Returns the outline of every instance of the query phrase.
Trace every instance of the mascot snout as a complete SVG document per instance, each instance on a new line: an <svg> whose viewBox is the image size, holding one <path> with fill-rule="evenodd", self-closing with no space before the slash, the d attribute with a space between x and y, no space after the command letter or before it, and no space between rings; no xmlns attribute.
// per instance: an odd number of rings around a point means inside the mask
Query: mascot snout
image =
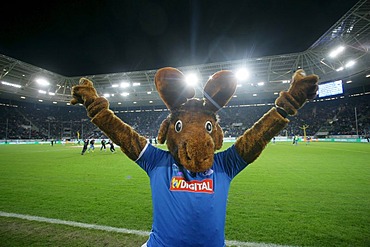
<svg viewBox="0 0 370 247"><path fill-rule="evenodd" d="M178 152L179 162L188 170L194 172L203 172L207 170L211 167L213 163L214 151L214 141L210 136L205 134L201 135L197 133L193 133L194 138L189 138L182 141L178 144Z"/></svg>

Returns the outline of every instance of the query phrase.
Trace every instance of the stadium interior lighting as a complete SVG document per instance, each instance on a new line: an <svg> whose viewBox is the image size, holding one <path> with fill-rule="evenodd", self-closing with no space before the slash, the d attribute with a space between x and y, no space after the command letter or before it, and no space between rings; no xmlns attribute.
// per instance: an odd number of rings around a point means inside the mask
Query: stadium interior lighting
<svg viewBox="0 0 370 247"><path fill-rule="evenodd" d="M21 88L21 85L7 82L4 81L0 82L4 85L13 87L17 88Z"/></svg>
<svg viewBox="0 0 370 247"><path fill-rule="evenodd" d="M42 94L46 94L47 92L43 90L39 90L38 92Z"/></svg>
<svg viewBox="0 0 370 247"><path fill-rule="evenodd" d="M339 46L333 50L329 53L329 57L334 58L336 57L345 50L345 47L343 46Z"/></svg>
<svg viewBox="0 0 370 247"><path fill-rule="evenodd" d="M53 92L49 92L47 93L51 96L54 96L56 94Z"/></svg>
<svg viewBox="0 0 370 247"><path fill-rule="evenodd" d="M147 93L149 96L152 92L151 91L147 91Z"/></svg>
<svg viewBox="0 0 370 247"><path fill-rule="evenodd" d="M37 100L40 102L43 102L43 100L41 99Z"/></svg>
<svg viewBox="0 0 370 247"><path fill-rule="evenodd" d="M246 81L249 77L249 71L247 69L243 68L237 70L235 76L236 74L236 78L240 81Z"/></svg>
<svg viewBox="0 0 370 247"><path fill-rule="evenodd" d="M26 99L27 98L23 96L19 97L22 99Z"/></svg>
<svg viewBox="0 0 370 247"><path fill-rule="evenodd" d="M367 73L366 78L370 78L370 74L368 74Z"/></svg>
<svg viewBox="0 0 370 247"><path fill-rule="evenodd" d="M140 86L142 84L138 82L136 82L132 84L135 88L135 86Z"/></svg>
<svg viewBox="0 0 370 247"><path fill-rule="evenodd" d="M353 80L349 80L345 82L348 84L353 82L351 81Z"/></svg>
<svg viewBox="0 0 370 247"><path fill-rule="evenodd" d="M255 93L251 96L256 97L258 95Z"/></svg>
<svg viewBox="0 0 370 247"><path fill-rule="evenodd" d="M46 79L42 78L38 78L35 80L39 85L44 86L48 86L50 84Z"/></svg>
<svg viewBox="0 0 370 247"><path fill-rule="evenodd" d="M51 102L54 104L57 104L57 102L55 101Z"/></svg>
<svg viewBox="0 0 370 247"><path fill-rule="evenodd" d="M264 82L258 82L257 85L259 86L263 86L264 84Z"/></svg>
<svg viewBox="0 0 370 247"><path fill-rule="evenodd" d="M348 61L345 65L345 68L349 68L353 66L355 63L355 61L353 60Z"/></svg>
<svg viewBox="0 0 370 247"><path fill-rule="evenodd" d="M113 83L112 88L116 88L120 86L118 84L114 84Z"/></svg>
<svg viewBox="0 0 370 247"><path fill-rule="evenodd" d="M121 93L121 95L125 97L129 95L129 93L125 92Z"/></svg>
<svg viewBox="0 0 370 247"><path fill-rule="evenodd" d="M342 66L337 69L335 70L338 72L344 70L344 67Z"/></svg>
<svg viewBox="0 0 370 247"><path fill-rule="evenodd" d="M102 95L106 98L109 98L110 96L110 94L106 93Z"/></svg>
<svg viewBox="0 0 370 247"><path fill-rule="evenodd" d="M189 74L185 77L185 81L189 84L187 85L193 86L197 84L199 80L197 76L195 75L197 74L191 73Z"/></svg>
<svg viewBox="0 0 370 247"><path fill-rule="evenodd" d="M130 86L130 83L126 82L122 82L120 85L121 88L126 88Z"/></svg>

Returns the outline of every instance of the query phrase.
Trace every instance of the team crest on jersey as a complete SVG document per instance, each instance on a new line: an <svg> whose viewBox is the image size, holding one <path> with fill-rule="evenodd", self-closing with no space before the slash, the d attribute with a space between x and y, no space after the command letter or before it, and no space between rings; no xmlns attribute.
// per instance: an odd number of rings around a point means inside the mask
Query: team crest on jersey
<svg viewBox="0 0 370 247"><path fill-rule="evenodd" d="M198 180L186 181L183 177L175 176L173 176L171 181L170 188L171 191L183 191L187 192L206 193L212 193L214 192L213 187L213 180L211 179L206 179L199 181Z"/></svg>

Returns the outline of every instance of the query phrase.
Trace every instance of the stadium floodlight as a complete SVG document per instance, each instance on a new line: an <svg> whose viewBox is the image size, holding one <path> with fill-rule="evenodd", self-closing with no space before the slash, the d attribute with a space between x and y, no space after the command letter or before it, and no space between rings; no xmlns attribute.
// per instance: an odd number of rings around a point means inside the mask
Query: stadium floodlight
<svg viewBox="0 0 370 247"><path fill-rule="evenodd" d="M245 81L249 78L249 74L250 75L248 70L244 68L239 69L237 70L235 76L236 74L236 78L240 81Z"/></svg>
<svg viewBox="0 0 370 247"><path fill-rule="evenodd" d="M329 53L329 57L334 58L336 57L345 50L345 47L343 46L339 46L337 47Z"/></svg>
<svg viewBox="0 0 370 247"><path fill-rule="evenodd" d="M147 91L147 93L149 96L152 92L151 91Z"/></svg>
<svg viewBox="0 0 370 247"><path fill-rule="evenodd" d="M55 101L51 102L54 104L57 104L57 102Z"/></svg>
<svg viewBox="0 0 370 247"><path fill-rule="evenodd" d="M126 82L121 82L120 86L121 88L125 88L130 87L130 83Z"/></svg>
<svg viewBox="0 0 370 247"><path fill-rule="evenodd" d="M120 94L125 97L129 95L129 93L128 92L124 92Z"/></svg>
<svg viewBox="0 0 370 247"><path fill-rule="evenodd" d="M38 92L42 94L46 94L47 92L43 90L39 90Z"/></svg>
<svg viewBox="0 0 370 247"><path fill-rule="evenodd" d="M116 88L119 87L119 84L114 84L113 83L112 88Z"/></svg>
<svg viewBox="0 0 370 247"><path fill-rule="evenodd" d="M255 93L251 96L256 97L258 95Z"/></svg>
<svg viewBox="0 0 370 247"><path fill-rule="evenodd" d="M0 83L7 86L9 86L17 88L21 88L22 86L18 84L11 83L3 81Z"/></svg>
<svg viewBox="0 0 370 247"><path fill-rule="evenodd" d="M355 61L353 60L348 61L345 65L345 68L349 68L353 66L355 63Z"/></svg>
<svg viewBox="0 0 370 247"><path fill-rule="evenodd" d="M257 85L259 86L263 86L264 84L264 82L258 82Z"/></svg>
<svg viewBox="0 0 370 247"><path fill-rule="evenodd" d="M138 82L134 82L132 85L135 87L136 86L140 86L142 84Z"/></svg>
<svg viewBox="0 0 370 247"><path fill-rule="evenodd" d="M39 85L43 86L47 86L50 85L49 81L45 80L47 79L42 78L38 78L35 80Z"/></svg>
<svg viewBox="0 0 370 247"><path fill-rule="evenodd" d="M342 66L336 69L337 72L344 70L344 67Z"/></svg>
<svg viewBox="0 0 370 247"><path fill-rule="evenodd" d="M191 73L189 74L185 77L185 81L187 82L189 86L193 86L197 84L199 80L199 79L195 73Z"/></svg>
<svg viewBox="0 0 370 247"><path fill-rule="evenodd" d="M110 96L110 94L108 93L104 93L103 95L105 98L109 98Z"/></svg>

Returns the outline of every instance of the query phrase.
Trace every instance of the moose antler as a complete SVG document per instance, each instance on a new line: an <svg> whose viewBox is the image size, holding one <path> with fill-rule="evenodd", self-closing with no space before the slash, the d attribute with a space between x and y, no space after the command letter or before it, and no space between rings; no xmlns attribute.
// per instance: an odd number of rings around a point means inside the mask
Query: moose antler
<svg viewBox="0 0 370 247"><path fill-rule="evenodd" d="M235 92L237 84L237 80L234 74L231 71L223 70L213 74L207 82L204 88L205 107L214 112L216 112L228 103L231 98Z"/></svg>
<svg viewBox="0 0 370 247"><path fill-rule="evenodd" d="M195 97L195 89L186 84L185 77L182 72L177 69L168 67L158 70L155 76L155 82L156 88L161 98L167 107L167 108L171 110L178 107L189 99Z"/></svg>

